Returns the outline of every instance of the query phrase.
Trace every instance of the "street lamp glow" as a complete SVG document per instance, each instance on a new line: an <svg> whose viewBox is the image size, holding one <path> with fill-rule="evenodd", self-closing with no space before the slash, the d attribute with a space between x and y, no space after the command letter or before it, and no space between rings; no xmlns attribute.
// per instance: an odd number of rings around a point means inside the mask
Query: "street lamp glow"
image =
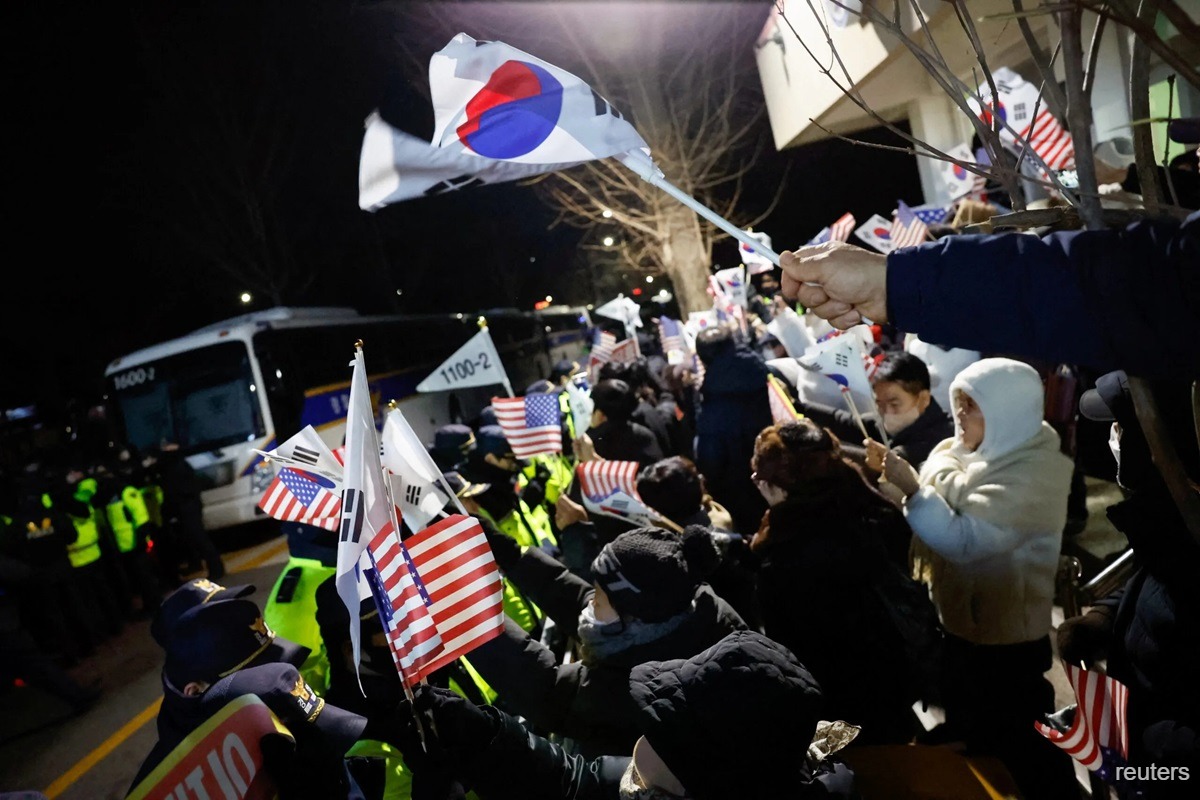
<svg viewBox="0 0 1200 800"><path fill-rule="evenodd" d="M647 275L645 279L647 284L652 284L654 281L654 276L651 275Z"/></svg>
<svg viewBox="0 0 1200 800"><path fill-rule="evenodd" d="M607 218L605 219L613 217L613 212L609 209L604 209L602 213L602 217Z"/></svg>
<svg viewBox="0 0 1200 800"><path fill-rule="evenodd" d="M545 295L545 301L548 303L552 302L552 297L551 295L547 295L546 297Z"/></svg>
<svg viewBox="0 0 1200 800"><path fill-rule="evenodd" d="M607 236L602 240L605 247L611 247L614 243L614 238L610 236Z"/></svg>
<svg viewBox="0 0 1200 800"><path fill-rule="evenodd" d="M247 304L251 303L252 299L252 295L248 292L241 293L239 298L242 303Z"/></svg>

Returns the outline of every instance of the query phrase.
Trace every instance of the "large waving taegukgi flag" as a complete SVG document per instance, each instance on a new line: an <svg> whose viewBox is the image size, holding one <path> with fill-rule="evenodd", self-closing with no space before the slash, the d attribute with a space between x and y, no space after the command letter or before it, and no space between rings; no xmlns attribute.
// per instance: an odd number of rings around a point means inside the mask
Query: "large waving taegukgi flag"
<svg viewBox="0 0 1200 800"><path fill-rule="evenodd" d="M479 42L461 32L430 59L429 77L436 127L430 143L394 128L375 113L368 118L360 158L360 207L374 210L388 204L469 186L509 181L647 148L645 141L611 104L575 75L500 42Z"/></svg>

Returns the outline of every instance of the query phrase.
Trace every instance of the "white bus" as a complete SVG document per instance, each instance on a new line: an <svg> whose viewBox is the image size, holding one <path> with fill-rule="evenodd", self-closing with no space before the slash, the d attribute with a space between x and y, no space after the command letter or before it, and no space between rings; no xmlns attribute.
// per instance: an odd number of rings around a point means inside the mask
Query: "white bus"
<svg viewBox="0 0 1200 800"><path fill-rule="evenodd" d="M203 484L204 525L213 530L264 518L256 503L274 476L274 469L252 450L268 450L311 423L331 447L342 445L355 340L362 340L376 409L395 399L417 432L428 442L439 425L471 419L501 387L482 387L428 394L417 394L414 387L477 331L477 314L363 316L347 308L278 308L231 318L113 360L105 370L108 404L118 440L140 452L152 451L166 441L177 442ZM551 312L485 311L492 337L516 392L546 374L558 358L582 358L590 319L581 309L556 309Z"/></svg>

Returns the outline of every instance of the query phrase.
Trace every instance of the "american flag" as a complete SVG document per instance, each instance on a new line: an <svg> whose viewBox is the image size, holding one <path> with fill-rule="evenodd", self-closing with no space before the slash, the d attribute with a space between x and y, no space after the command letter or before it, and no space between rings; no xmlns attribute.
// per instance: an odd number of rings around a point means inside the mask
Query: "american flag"
<svg viewBox="0 0 1200 800"><path fill-rule="evenodd" d="M562 452L561 415L557 394L540 394L514 398L493 398L492 403L499 424L503 429L516 458L527 458L537 454Z"/></svg>
<svg viewBox="0 0 1200 800"><path fill-rule="evenodd" d="M336 530L340 527L341 498L333 482L321 476L289 468L282 468L260 499L258 505L266 514L278 520L299 522L330 530Z"/></svg>
<svg viewBox="0 0 1200 800"><path fill-rule="evenodd" d="M581 491L584 498L599 502L618 490L622 491L637 498L636 479L639 468L638 462L630 461L596 460L582 463L577 468Z"/></svg>
<svg viewBox="0 0 1200 800"><path fill-rule="evenodd" d="M911 211L927 225L935 225L945 223L950 210L948 207L935 204L929 204L913 207L911 207Z"/></svg>
<svg viewBox="0 0 1200 800"><path fill-rule="evenodd" d="M591 512L643 525L655 525L660 523L661 515L644 504L636 488L636 480L640 464L630 461L594 460L577 465L577 476L585 509Z"/></svg>
<svg viewBox="0 0 1200 800"><path fill-rule="evenodd" d="M613 349L617 342L615 335L607 331L600 331L596 338L591 351L591 356L597 359L602 363L607 362L611 357Z"/></svg>
<svg viewBox="0 0 1200 800"><path fill-rule="evenodd" d="M498 635L504 628L501 577L479 521L463 515L452 515L411 537L404 543L419 574L430 603L429 608L443 645L441 652L423 671L428 674Z"/></svg>
<svg viewBox="0 0 1200 800"><path fill-rule="evenodd" d="M1088 769L1099 773L1108 783L1113 781L1112 768L1128 759L1129 737L1126 715L1129 689L1121 683L1101 672L1085 670L1071 664L1064 664L1077 701L1073 718L1065 732L1045 723L1035 722L1035 729Z"/></svg>
<svg viewBox="0 0 1200 800"><path fill-rule="evenodd" d="M1074 162L1074 150L1072 138L1053 114L1042 108L1031 125L1019 130L1018 135L1020 139L1028 141L1031 148L1053 171L1070 167Z"/></svg>
<svg viewBox="0 0 1200 800"><path fill-rule="evenodd" d="M687 332L681 322L664 316L659 318L658 323L660 343L668 364L675 365L684 363L691 349L688 344Z"/></svg>
<svg viewBox="0 0 1200 800"><path fill-rule="evenodd" d="M801 415L796 411L789 394L779 379L774 375L768 375L767 381L769 402L773 420L777 424L782 424L799 419Z"/></svg>
<svg viewBox="0 0 1200 800"><path fill-rule="evenodd" d="M369 542L368 549L374 568L366 573L393 657L402 677L408 685L413 685L432 670L434 660L445 651L444 641L431 610L431 597L409 550L400 541L393 526L389 523Z"/></svg>
<svg viewBox="0 0 1200 800"><path fill-rule="evenodd" d="M895 219L893 219L890 236L894 249L918 245L927 240L928 227L921 217L915 213L905 202L899 200Z"/></svg>
<svg viewBox="0 0 1200 800"><path fill-rule="evenodd" d="M668 354L674 351L686 353L687 349L682 325L679 321L666 317L660 317L658 322L660 341L664 353Z"/></svg>
<svg viewBox="0 0 1200 800"><path fill-rule="evenodd" d="M851 213L847 212L840 217L831 225L825 228L809 241L809 245L821 244L828 241L847 242L857 223L855 218Z"/></svg>
<svg viewBox="0 0 1200 800"><path fill-rule="evenodd" d="M632 363L636 361L638 356L638 349L636 339L631 337L621 341L615 346L610 355L609 361L621 363Z"/></svg>

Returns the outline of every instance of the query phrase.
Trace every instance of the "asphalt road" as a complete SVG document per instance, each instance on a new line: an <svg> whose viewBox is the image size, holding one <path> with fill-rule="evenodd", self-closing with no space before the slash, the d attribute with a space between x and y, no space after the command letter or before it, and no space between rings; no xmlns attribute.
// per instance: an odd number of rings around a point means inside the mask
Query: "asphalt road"
<svg viewBox="0 0 1200 800"><path fill-rule="evenodd" d="M104 692L96 705L78 717L71 717L65 703L39 690L26 687L15 688L3 695L4 713L0 714L0 792L39 791L52 800L94 800L124 797L137 770L157 739L154 721L162 693L160 678L162 653L149 634L149 621L127 624L121 634L103 643L92 656L71 671L83 681L100 675ZM227 585L249 583L258 589L252 598L262 606L287 557L286 540L279 536L246 549L224 553L227 575L221 581Z"/></svg>

